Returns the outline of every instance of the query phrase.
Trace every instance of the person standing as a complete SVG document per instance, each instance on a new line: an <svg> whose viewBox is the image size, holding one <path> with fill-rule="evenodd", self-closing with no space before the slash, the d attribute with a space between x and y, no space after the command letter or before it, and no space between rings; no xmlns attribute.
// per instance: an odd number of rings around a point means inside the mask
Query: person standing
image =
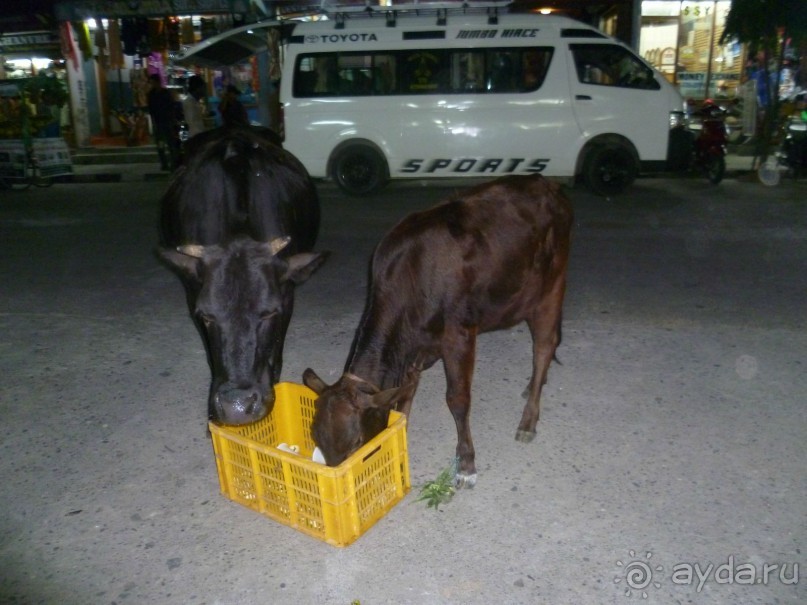
<svg viewBox="0 0 807 605"><path fill-rule="evenodd" d="M239 100L240 92L234 85L228 85L224 93L219 109L221 116L223 127L244 126L249 126L249 121L248 116L245 108Z"/></svg>
<svg viewBox="0 0 807 605"><path fill-rule="evenodd" d="M205 130L204 117L203 100L206 95L206 82L201 76L195 75L188 79L188 93L184 98L182 102L184 120L188 129L188 137L190 138L204 131Z"/></svg>
<svg viewBox="0 0 807 605"><path fill-rule="evenodd" d="M147 103L152 122L153 132L162 170L173 170L177 163L177 147L174 134L176 119L174 104L170 91L163 86L159 74L150 74L149 79L149 91L147 95Z"/></svg>

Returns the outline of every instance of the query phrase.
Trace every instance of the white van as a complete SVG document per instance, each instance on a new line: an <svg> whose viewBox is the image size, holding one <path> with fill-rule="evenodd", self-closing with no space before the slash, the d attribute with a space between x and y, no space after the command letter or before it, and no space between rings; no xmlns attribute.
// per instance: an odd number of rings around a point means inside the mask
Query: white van
<svg viewBox="0 0 807 605"><path fill-rule="evenodd" d="M352 12L337 19L285 24L280 99L284 113L285 147L299 158L313 177L331 177L348 194L361 195L376 191L391 178L478 177L537 172L554 177L581 177L592 190L603 195L618 193L630 184L640 170L662 168L666 165L670 128L684 117L684 100L674 87L627 46L593 28L568 18L533 14L467 14L441 11L427 16L390 12L361 17Z"/></svg>

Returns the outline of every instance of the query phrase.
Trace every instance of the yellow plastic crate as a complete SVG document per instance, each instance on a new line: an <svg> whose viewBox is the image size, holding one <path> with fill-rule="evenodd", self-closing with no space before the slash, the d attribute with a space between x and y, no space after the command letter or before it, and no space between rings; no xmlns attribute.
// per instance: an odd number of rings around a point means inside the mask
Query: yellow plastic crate
<svg viewBox="0 0 807 605"><path fill-rule="evenodd" d="M259 422L239 427L210 424L221 490L230 499L282 523L335 546L346 546L353 542L389 511L411 489L406 435L406 417L391 411L388 427L337 467L329 467L312 461L311 456L315 446L310 431L316 394L305 386L286 382L275 385L276 403L271 414ZM296 444L300 449L300 456L276 448L279 443Z"/></svg>

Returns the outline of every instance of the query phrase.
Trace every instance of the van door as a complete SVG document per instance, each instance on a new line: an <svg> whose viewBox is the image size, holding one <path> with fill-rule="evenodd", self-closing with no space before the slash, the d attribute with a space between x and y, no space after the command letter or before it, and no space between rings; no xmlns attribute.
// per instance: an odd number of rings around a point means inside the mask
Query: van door
<svg viewBox="0 0 807 605"><path fill-rule="evenodd" d="M446 147L453 158L462 158L454 167L455 172L495 174L537 172L550 176L567 176L573 174L581 140L581 134L568 100L568 93L565 58L552 47L516 47L452 51L452 77L461 76L453 84L456 91L465 93L446 97L445 106ZM455 63L464 67L476 65L472 71L473 77L465 77L464 69L456 69Z"/></svg>
<svg viewBox="0 0 807 605"><path fill-rule="evenodd" d="M666 91L656 79L655 72L628 49L618 44L588 42L569 44L569 77L572 102L577 121L586 138L590 139L602 134L614 133L626 137L635 147L641 161L666 159L669 131L669 107Z"/></svg>

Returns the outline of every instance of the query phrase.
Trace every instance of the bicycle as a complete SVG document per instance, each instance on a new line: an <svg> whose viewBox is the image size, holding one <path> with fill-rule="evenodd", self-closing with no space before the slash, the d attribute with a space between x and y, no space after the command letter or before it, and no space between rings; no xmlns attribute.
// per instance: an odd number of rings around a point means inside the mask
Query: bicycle
<svg viewBox="0 0 807 605"><path fill-rule="evenodd" d="M0 175L0 189L6 189L25 190L29 188L33 185L39 187L49 187L54 183L53 177L43 176L36 156L32 150L28 150L26 153L13 156L10 164Z"/></svg>

